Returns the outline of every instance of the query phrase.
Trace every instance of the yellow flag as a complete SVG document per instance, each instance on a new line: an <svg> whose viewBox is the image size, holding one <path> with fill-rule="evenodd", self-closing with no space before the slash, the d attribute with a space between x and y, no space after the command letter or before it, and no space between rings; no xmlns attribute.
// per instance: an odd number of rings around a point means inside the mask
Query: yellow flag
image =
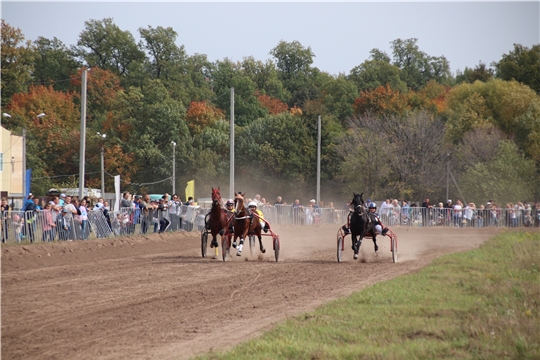
<svg viewBox="0 0 540 360"><path fill-rule="evenodd" d="M194 184L194 180L190 180L192 181L188 181L187 184L185 191L186 198L186 202L189 198L190 197L195 198L194 193L195 186Z"/></svg>

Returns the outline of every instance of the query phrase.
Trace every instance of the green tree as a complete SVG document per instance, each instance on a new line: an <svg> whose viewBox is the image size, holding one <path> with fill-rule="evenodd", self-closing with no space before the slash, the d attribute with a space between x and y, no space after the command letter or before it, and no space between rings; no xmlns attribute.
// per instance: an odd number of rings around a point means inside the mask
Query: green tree
<svg viewBox="0 0 540 360"><path fill-rule="evenodd" d="M444 56L434 57L428 55L419 49L416 38L406 39L407 40L398 39L394 40L391 44L393 52L393 65L397 66L401 71L401 79L406 83L408 88L415 90L419 90L430 80L434 80L442 84L450 84L452 80L449 64L447 60Z"/></svg>
<svg viewBox="0 0 540 360"><path fill-rule="evenodd" d="M144 58L144 53L138 47L132 34L128 31L123 31L114 23L112 18L106 18L102 20L90 20L85 22L85 29L80 33L77 47L73 47L73 51L91 67L97 66L109 70L118 75L122 75L126 74L134 63L141 62Z"/></svg>
<svg viewBox="0 0 540 360"><path fill-rule="evenodd" d="M237 162L239 169L239 178L248 179L250 183L258 183L257 187L268 189L271 194L293 183L297 189L305 186L313 177L315 169L313 157L316 152L316 144L311 137L302 119L286 112L276 115L269 115L264 118L258 119L247 126L236 136L238 146L236 152L238 158Z"/></svg>
<svg viewBox="0 0 540 360"><path fill-rule="evenodd" d="M139 46L147 51L147 62L148 72L152 77L157 79L164 78L166 79L170 77L172 71L180 66L185 66L186 58L186 54L183 45L179 47L175 44L178 34L170 27L164 28L160 26L156 28L149 26L147 29L139 28L139 32L142 39Z"/></svg>
<svg viewBox="0 0 540 360"><path fill-rule="evenodd" d="M227 58L222 61L216 61L215 66L212 70L211 74L213 89L216 96L214 103L227 113L227 118L230 118L230 88L234 86L234 99L235 123L240 126L244 126L255 120L268 114L267 108L262 107L256 96L256 88L255 84L243 70L241 64L233 62Z"/></svg>
<svg viewBox="0 0 540 360"><path fill-rule="evenodd" d="M1 65L0 72L2 80L0 83L1 95L1 105L6 106L10 101L12 96L17 93L26 91L28 88L28 82L31 81L31 76L33 69L33 58L34 54L31 48L31 42L26 40L20 29L12 27L2 19L1 22Z"/></svg>
<svg viewBox="0 0 540 360"><path fill-rule="evenodd" d="M346 119L353 115L353 104L358 95L357 89L353 82L349 81L342 73L335 78L330 78L323 82L321 86L320 96L325 107L325 113L334 115L341 123L345 123Z"/></svg>
<svg viewBox="0 0 540 360"><path fill-rule="evenodd" d="M228 185L230 166L229 168L230 142L229 125L228 121L220 120L204 128L202 132L195 135L193 139L193 146L192 161L188 171L193 177L196 183L199 188L206 188L221 186L223 191L224 185Z"/></svg>
<svg viewBox="0 0 540 360"><path fill-rule="evenodd" d="M316 99L319 95L318 85L320 85L321 79L321 73L318 69L310 67L315 56L310 47L304 47L299 41L287 42L282 40L269 52L276 60L276 65L279 71L280 78L283 82L286 89L292 94L288 104L291 108L296 105L301 105L307 100Z"/></svg>
<svg viewBox="0 0 540 360"><path fill-rule="evenodd" d="M373 90L388 83L393 90L397 90L403 93L407 92L407 84L400 79L400 69L396 66L382 60L366 60L366 61L352 69L348 77L357 87L359 91Z"/></svg>
<svg viewBox="0 0 540 360"><path fill-rule="evenodd" d="M450 91L447 97L447 109L445 113L448 137L455 142L460 142L465 133L477 127L484 127L490 124L495 125L507 137L514 140L520 149L525 151L528 156L534 156L537 145L537 137L540 132L539 122L540 116L540 96L527 86L514 81L506 81L495 79L485 83L478 81L473 84L462 84L455 87Z"/></svg>
<svg viewBox="0 0 540 360"><path fill-rule="evenodd" d="M540 44L534 45L531 49L519 44L514 44L514 50L504 55L500 61L493 64L496 70L496 76L503 80L511 80L513 79L526 85L527 85L535 91L540 94Z"/></svg>
<svg viewBox="0 0 540 360"><path fill-rule="evenodd" d="M494 70L486 67L486 64L480 62L474 69L470 69L467 66L463 72L458 72L456 79L457 84L465 82L470 83L474 83L476 80L486 82L490 80L494 77Z"/></svg>
<svg viewBox="0 0 540 360"><path fill-rule="evenodd" d="M172 149L171 142L176 142L176 157L178 169L190 169L192 154L192 140L189 134L189 130L184 120L186 114L186 110L182 103L171 98L167 90L160 80L147 80L142 88L131 87L119 93L117 97L116 110L109 126L113 143L120 145L126 154L133 154L134 158L132 166L141 170L133 175L133 182L144 183L161 180L171 176Z"/></svg>
<svg viewBox="0 0 540 360"><path fill-rule="evenodd" d="M34 70L32 74L33 81L42 85L52 85L55 90L67 91L71 89L71 83L69 80L72 76L76 76L78 69L80 65L76 59L72 56L71 52L60 40L55 37L51 40L43 37L39 37L33 42L35 52L34 57Z"/></svg>
<svg viewBox="0 0 540 360"><path fill-rule="evenodd" d="M279 73L273 61L269 60L265 62L259 60L255 60L252 56L244 58L242 62L242 67L246 75L256 84L256 88L263 94L276 98L284 102L289 102L291 95L284 87L282 82L279 78Z"/></svg>
<svg viewBox="0 0 540 360"><path fill-rule="evenodd" d="M482 203L488 199L493 199L500 203L505 203L514 202L518 200L525 201L528 199L533 199L534 191L537 190L539 180L536 171L534 161L526 158L523 154L512 141L500 141L496 157L493 160L486 163L478 163L468 169L461 179L460 184L468 201L473 201L477 203Z"/></svg>

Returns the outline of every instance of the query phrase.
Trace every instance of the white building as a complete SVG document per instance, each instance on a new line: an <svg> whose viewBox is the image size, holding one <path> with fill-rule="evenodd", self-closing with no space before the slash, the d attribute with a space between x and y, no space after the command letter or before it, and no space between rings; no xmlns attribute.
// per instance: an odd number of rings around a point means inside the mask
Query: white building
<svg viewBox="0 0 540 360"><path fill-rule="evenodd" d="M11 203L12 199L22 199L23 194L23 140L22 136L13 135L11 131L5 129L4 127L0 126L0 197L4 197L9 198L9 203Z"/></svg>

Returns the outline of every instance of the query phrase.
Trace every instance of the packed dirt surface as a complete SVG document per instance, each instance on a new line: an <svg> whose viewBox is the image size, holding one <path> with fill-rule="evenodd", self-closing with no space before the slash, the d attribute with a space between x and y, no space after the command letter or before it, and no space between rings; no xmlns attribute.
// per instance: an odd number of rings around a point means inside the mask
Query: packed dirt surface
<svg viewBox="0 0 540 360"><path fill-rule="evenodd" d="M262 237L267 254L250 256L248 244L242 256L238 258L232 250L228 262L200 256L200 233L179 233L45 244L2 246L1 283L2 346L1 354L4 359L183 359L214 350L223 350L261 334L274 324L375 283L416 271L444 254L475 248L501 230L492 228L474 229L440 228L393 228L399 240L398 263L392 263L388 237L378 237L379 251L375 257L372 240L367 239L362 245L360 259L355 261L348 236L342 264L336 261L336 233L339 226L272 227L282 240L279 262L275 262L270 237ZM214 249L207 248L211 257Z"/></svg>

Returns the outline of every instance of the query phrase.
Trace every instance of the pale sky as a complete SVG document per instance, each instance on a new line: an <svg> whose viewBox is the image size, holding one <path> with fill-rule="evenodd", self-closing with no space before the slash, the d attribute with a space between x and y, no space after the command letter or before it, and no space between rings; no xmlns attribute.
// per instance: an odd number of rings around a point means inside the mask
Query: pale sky
<svg viewBox="0 0 540 360"><path fill-rule="evenodd" d="M390 42L396 39L417 38L419 49L431 56L446 56L453 73L466 67L474 68L480 61L488 65L501 59L502 55L511 51L515 42L529 47L540 43L540 1L518 2L443 2L435 1L413 2L260 2L115 2L97 1L91 2L1 1L1 17L10 25L21 29L26 38L33 41L42 36L51 39L55 36L68 46L75 45L86 20L112 17L120 29L130 31L138 42L140 27L172 27L178 34L177 45L184 45L188 54L206 54L211 61L227 58L240 62L247 55L259 60L270 59L269 51L282 40L289 42L296 40L306 47L310 46L316 57L313 66L334 75L341 73L349 74L350 70L369 58L369 51L376 47L391 56Z"/></svg>

